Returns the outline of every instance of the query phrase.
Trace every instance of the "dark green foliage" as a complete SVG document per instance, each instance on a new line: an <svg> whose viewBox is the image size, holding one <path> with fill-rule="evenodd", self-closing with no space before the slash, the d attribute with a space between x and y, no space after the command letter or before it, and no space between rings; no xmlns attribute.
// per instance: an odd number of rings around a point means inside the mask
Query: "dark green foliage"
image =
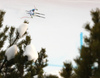
<svg viewBox="0 0 100 78"><path fill-rule="evenodd" d="M3 18L5 14L5 12L0 10L0 29L2 26Z"/></svg>
<svg viewBox="0 0 100 78"><path fill-rule="evenodd" d="M10 28L9 37L9 41L10 47L11 45L14 40L13 41L14 37L13 39L15 28L13 27Z"/></svg>
<svg viewBox="0 0 100 78"><path fill-rule="evenodd" d="M45 78L58 78L58 76L54 75L46 75Z"/></svg>
<svg viewBox="0 0 100 78"><path fill-rule="evenodd" d="M86 24L85 29L88 31L92 30L91 29L89 24Z"/></svg>
<svg viewBox="0 0 100 78"><path fill-rule="evenodd" d="M96 24L100 22L100 11L97 7L96 11L92 10L91 12L92 18L93 23Z"/></svg>
<svg viewBox="0 0 100 78"><path fill-rule="evenodd" d="M0 44L0 49L3 48L4 42L5 42L7 38L7 34L6 34L9 28L7 26L2 30L4 31L0 32L0 42L1 46ZM0 29L1 29L1 28L0 27Z"/></svg>
<svg viewBox="0 0 100 78"><path fill-rule="evenodd" d="M72 69L73 71L72 66L72 64L67 62L64 62L64 66L61 71L60 74L63 78L71 78L72 74Z"/></svg>
<svg viewBox="0 0 100 78"><path fill-rule="evenodd" d="M14 27L10 27L10 30L8 31L9 28L7 26L2 30L4 31L0 32L0 78L32 78L36 75L38 75L38 78L43 78L43 72L44 74L43 68L47 66L47 61L47 57L45 49L42 48L40 52L38 53L39 57L37 61L36 62L32 61L34 60L28 61L28 57L27 56L23 56L23 54L27 45L29 45L31 42L31 37L28 35L27 30L23 36L25 38L20 39L19 36L19 34L16 28ZM3 50L4 44L4 43L7 39L8 40L8 44L7 47L8 45L7 49L8 48L13 45L16 44L18 48L18 52L16 56L12 59L8 61L6 59L5 54L6 50ZM5 12L1 11L0 12L0 27L2 27L3 15L4 17ZM24 21L24 23L29 23L26 21ZM45 59L46 61L42 61Z"/></svg>
<svg viewBox="0 0 100 78"><path fill-rule="evenodd" d="M88 24L85 26L85 28L87 31L88 29L90 34L89 37L85 37L85 40L84 38L86 45L86 46L84 45L80 51L80 56L75 59L75 61L77 65L76 69L75 67L75 72L77 76L77 78L100 78L100 10L98 9L95 10L97 11L92 10L91 13L93 23L94 23L92 27ZM96 61L98 64L99 65L95 67L94 64Z"/></svg>
<svg viewBox="0 0 100 78"><path fill-rule="evenodd" d="M30 23L26 20L23 22L28 24Z"/></svg>
<svg viewBox="0 0 100 78"><path fill-rule="evenodd" d="M4 56L5 52L3 48L5 44L4 44L8 36L7 37L7 32L9 28L10 27L5 26L7 27L2 28L3 24L2 26L3 20L3 18L5 14L5 12L0 10L0 70L1 68L2 63L4 60ZM1 72L0 77L4 77L3 76L4 73L0 71ZM3 70L4 70L4 69L3 68Z"/></svg>
<svg viewBox="0 0 100 78"><path fill-rule="evenodd" d="M40 52L38 54L39 57L38 58L34 64L34 68L36 69L36 73L38 74L38 78L44 78L43 75L43 71L44 73L43 68L46 67L48 65L47 62L48 61L47 58L46 52L44 48L42 48Z"/></svg>
<svg viewBox="0 0 100 78"><path fill-rule="evenodd" d="M92 53L88 50L89 48L83 46L81 52L80 53L80 57L77 57L77 59L75 59L76 64L77 62L77 67L75 69L75 73L78 74L78 78L89 78L92 74L92 68L91 70L92 63L93 63L91 54L89 53ZM84 73L84 74L83 75L83 73Z"/></svg>

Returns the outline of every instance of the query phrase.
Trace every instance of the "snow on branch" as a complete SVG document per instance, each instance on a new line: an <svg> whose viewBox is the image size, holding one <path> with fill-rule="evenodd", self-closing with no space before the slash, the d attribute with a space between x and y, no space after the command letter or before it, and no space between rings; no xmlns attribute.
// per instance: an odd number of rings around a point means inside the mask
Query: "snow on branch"
<svg viewBox="0 0 100 78"><path fill-rule="evenodd" d="M32 60L34 60L34 62L37 60L38 56L38 54L35 48L32 44L28 45L27 45L24 53L23 56L27 56L29 61Z"/></svg>
<svg viewBox="0 0 100 78"><path fill-rule="evenodd" d="M19 37L22 37L26 31L28 27L28 24L26 23L24 23L20 25L18 29Z"/></svg>
<svg viewBox="0 0 100 78"><path fill-rule="evenodd" d="M14 58L17 53L17 45L12 45L12 46L8 48L5 54L5 56L6 56L8 61Z"/></svg>

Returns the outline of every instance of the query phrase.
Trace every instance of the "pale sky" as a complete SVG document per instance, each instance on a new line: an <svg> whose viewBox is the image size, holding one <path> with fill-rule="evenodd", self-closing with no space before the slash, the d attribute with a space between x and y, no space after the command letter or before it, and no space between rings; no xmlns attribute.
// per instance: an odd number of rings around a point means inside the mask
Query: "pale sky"
<svg viewBox="0 0 100 78"><path fill-rule="evenodd" d="M48 60L49 60L48 64L52 65L56 65L54 66L49 66L45 68L45 71L48 72L55 71L60 69L63 67L58 67L63 65L63 62L67 60L72 61L73 65L75 65L74 61L73 60L79 53L78 48L80 48L80 33L83 32L83 35L86 35L86 31L85 33L83 26L84 28L85 23L90 22L91 22L91 20L90 11L93 9L100 8L100 1L98 0L0 0L0 8L6 11L5 19L4 20L4 25L13 26L17 27L21 24L22 24L25 19L27 19L29 22L29 26L28 31L32 38L32 42L35 46L38 52L40 51L42 47L45 48L46 48L46 52L48 56ZM28 16L25 11L26 10L30 10L34 8L34 5L37 9L38 7L38 12L46 14L45 15L46 19L44 19L36 17L30 18L25 18L21 19L21 17L26 16ZM56 66L57 64L57 68ZM91 24L92 26L92 23Z"/></svg>

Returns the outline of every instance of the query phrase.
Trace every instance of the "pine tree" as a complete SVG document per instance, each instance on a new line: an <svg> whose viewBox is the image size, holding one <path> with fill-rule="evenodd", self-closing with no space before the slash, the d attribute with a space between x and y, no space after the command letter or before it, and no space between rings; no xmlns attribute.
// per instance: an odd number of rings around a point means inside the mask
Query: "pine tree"
<svg viewBox="0 0 100 78"><path fill-rule="evenodd" d="M1 75L0 73L0 78L2 78L2 75L5 74L1 72L2 64L3 60L4 62L4 58L5 50L3 48L5 45L6 40L8 36L7 37L7 32L9 28L8 26L7 28L7 26L3 28L3 20L5 13L5 12L0 10L0 71Z"/></svg>
<svg viewBox="0 0 100 78"><path fill-rule="evenodd" d="M14 27L7 28L9 27L6 26L2 32L0 34L0 78L32 78L36 75L41 74L39 75L43 75L43 69L46 65L47 67L47 59L46 59L47 55L45 53L45 49L43 49L38 53L39 57L37 61L35 63L34 60L28 60L28 56L24 56L23 54L28 44L29 45L31 42L31 38L28 33L27 30L22 36L21 38L20 35L18 31L19 30ZM6 55L5 57L5 52L12 46L14 45L17 45L18 51L17 49L17 53L14 58L13 58L9 60L8 59ZM2 27L3 15L4 17L5 12L1 11L0 12L0 27ZM8 40L8 45L7 49L3 50L5 40ZM24 24L29 23L26 21L24 21ZM44 62L43 63L44 58L46 61ZM8 31L7 33L8 29L10 29L9 32ZM40 67L38 70L39 65ZM43 77L38 77L41 78ZM41 72L42 70L42 74Z"/></svg>
<svg viewBox="0 0 100 78"><path fill-rule="evenodd" d="M47 62L48 61L47 58L46 51L43 47L39 53L38 51L38 56L39 56L35 63L34 62L34 67L36 71L37 75L38 73L38 78L44 78L43 74L44 72L43 68L47 66L48 65Z"/></svg>
<svg viewBox="0 0 100 78"><path fill-rule="evenodd" d="M77 74L77 78L90 78L92 75L92 71L91 66L92 68L92 61L93 63L91 53L87 47L83 46L82 45L82 49L80 53L80 57L77 57L75 60L76 64L77 62L77 67L75 69L75 73Z"/></svg>
<svg viewBox="0 0 100 78"><path fill-rule="evenodd" d="M72 74L72 69L73 71L72 64L68 62L64 62L64 66L61 71L60 74L63 78L71 78Z"/></svg>
<svg viewBox="0 0 100 78"><path fill-rule="evenodd" d="M84 39L86 45L83 45L81 50L80 51L80 56L75 59L76 64L77 62L77 67L75 69L75 73L77 74L77 78L100 78L100 10L98 9L95 10L97 11L93 10L92 9L91 13L93 24L93 26L90 26L90 24L86 24L85 28L90 34L88 38L87 35Z"/></svg>

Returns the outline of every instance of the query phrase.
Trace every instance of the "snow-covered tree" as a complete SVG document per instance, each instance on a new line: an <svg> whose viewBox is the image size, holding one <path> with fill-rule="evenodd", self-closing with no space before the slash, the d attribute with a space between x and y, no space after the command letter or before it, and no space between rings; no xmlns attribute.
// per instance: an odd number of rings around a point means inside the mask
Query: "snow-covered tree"
<svg viewBox="0 0 100 78"><path fill-rule="evenodd" d="M46 56L45 57L45 53L44 56L43 57L40 51L40 53L37 53L37 52L34 46L32 45L31 40L32 40L28 33L27 32L28 27L28 23L27 21L23 21L25 22L19 26L19 28L12 27L8 28L7 26L3 29L4 30L0 32L0 78L33 78L34 75L38 75L39 69L38 71L36 66L39 64L35 65L36 61L37 62L36 60L38 59L38 55L40 59L41 57L39 56L42 56L43 58L41 59L44 60ZM4 17L5 12L1 11L0 12L0 28L2 27L3 15ZM7 48L5 49L3 49L5 40L7 40L8 46L6 43ZM40 65L43 69L46 66L47 62L43 62L43 66L42 64ZM8 30L9 28L9 32Z"/></svg>
<svg viewBox="0 0 100 78"><path fill-rule="evenodd" d="M0 74L1 72L0 77L1 78L3 73L2 74L1 70L3 66L2 62L4 61L5 50L2 50L5 48L3 48L5 44L6 40L8 36L7 37L7 32L9 28L10 27L5 26L7 27L3 27L3 20L5 13L5 12L0 10Z"/></svg>

